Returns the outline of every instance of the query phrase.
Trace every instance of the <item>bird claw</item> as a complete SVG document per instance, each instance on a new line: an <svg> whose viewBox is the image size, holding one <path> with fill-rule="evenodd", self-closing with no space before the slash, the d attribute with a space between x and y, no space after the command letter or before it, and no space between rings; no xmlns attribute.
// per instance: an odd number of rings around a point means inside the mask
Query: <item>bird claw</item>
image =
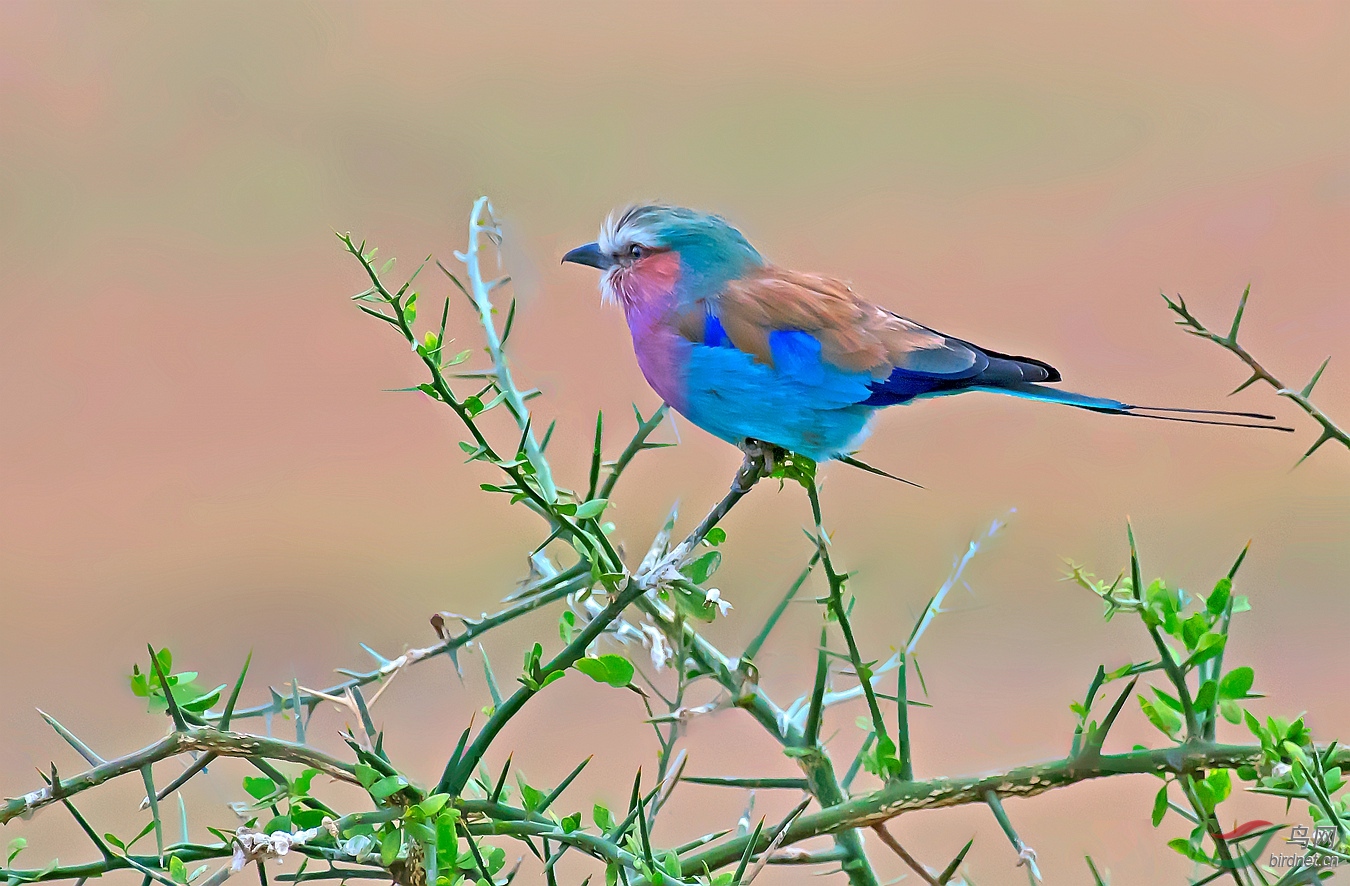
<svg viewBox="0 0 1350 886"><path fill-rule="evenodd" d="M745 492L750 487L746 480L760 466L764 475L772 474L782 460L786 455L786 451L779 446L747 437L738 446L744 454L744 461L735 478L734 485L738 492Z"/></svg>

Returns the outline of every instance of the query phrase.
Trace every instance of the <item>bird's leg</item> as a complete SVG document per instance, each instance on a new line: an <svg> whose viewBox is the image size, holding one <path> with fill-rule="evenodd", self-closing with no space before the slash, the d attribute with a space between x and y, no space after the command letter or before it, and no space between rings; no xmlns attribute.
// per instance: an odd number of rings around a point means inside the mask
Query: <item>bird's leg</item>
<svg viewBox="0 0 1350 886"><path fill-rule="evenodd" d="M747 438L738 445L744 454L744 461L733 483L733 487L742 492L748 489L744 480L753 475L757 477L772 474L787 453L781 447L751 438Z"/></svg>

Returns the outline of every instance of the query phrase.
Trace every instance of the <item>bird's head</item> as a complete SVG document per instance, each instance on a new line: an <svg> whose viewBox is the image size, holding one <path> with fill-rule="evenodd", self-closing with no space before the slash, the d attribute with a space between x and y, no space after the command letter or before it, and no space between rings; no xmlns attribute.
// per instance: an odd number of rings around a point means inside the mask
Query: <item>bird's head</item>
<svg viewBox="0 0 1350 886"><path fill-rule="evenodd" d="M605 299L630 303L654 288L669 292L677 287L681 294L694 299L715 294L723 284L765 264L762 258L741 233L720 217L684 208L662 205L639 205L611 215L602 225L597 241L570 250L561 261L592 266L602 271L602 292Z"/></svg>

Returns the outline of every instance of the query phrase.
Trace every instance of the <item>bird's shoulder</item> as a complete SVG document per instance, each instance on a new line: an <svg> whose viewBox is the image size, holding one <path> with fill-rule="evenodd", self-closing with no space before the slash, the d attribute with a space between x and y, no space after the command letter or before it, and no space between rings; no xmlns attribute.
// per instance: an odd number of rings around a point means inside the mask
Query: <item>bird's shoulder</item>
<svg viewBox="0 0 1350 886"><path fill-rule="evenodd" d="M774 332L805 332L820 343L821 358L837 368L883 378L896 368L918 364L944 372L963 369L977 360L972 348L860 297L845 281L827 276L768 266L726 284L716 296L686 306L676 322L681 334L692 341L705 342L712 317L727 343L767 363L773 363L771 339Z"/></svg>

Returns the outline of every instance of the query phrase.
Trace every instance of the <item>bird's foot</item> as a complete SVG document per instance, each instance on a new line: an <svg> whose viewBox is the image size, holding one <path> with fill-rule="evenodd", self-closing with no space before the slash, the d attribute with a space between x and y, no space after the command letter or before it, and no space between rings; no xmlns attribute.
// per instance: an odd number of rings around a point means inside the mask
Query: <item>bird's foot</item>
<svg viewBox="0 0 1350 886"><path fill-rule="evenodd" d="M733 483L734 488L739 492L746 492L752 483L749 479L752 475L771 475L786 455L786 451L776 445L749 438L740 442L739 447L744 454L744 461Z"/></svg>

